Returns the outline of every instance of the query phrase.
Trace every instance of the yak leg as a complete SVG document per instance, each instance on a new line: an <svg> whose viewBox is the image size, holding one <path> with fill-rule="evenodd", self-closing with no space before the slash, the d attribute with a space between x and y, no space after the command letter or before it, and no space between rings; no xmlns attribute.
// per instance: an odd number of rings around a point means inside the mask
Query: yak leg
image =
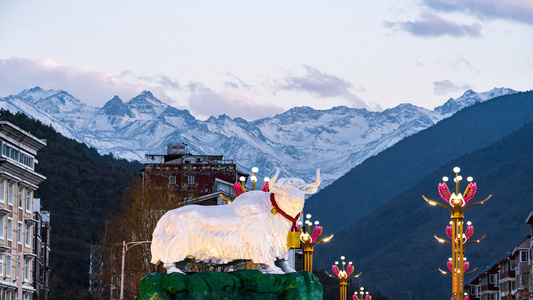
<svg viewBox="0 0 533 300"><path fill-rule="evenodd" d="M178 268L177 268L175 263L170 263L172 264L163 264L163 266L166 270L167 274L173 273L177 273L186 274Z"/></svg>
<svg viewBox="0 0 533 300"><path fill-rule="evenodd" d="M278 267L282 269L284 273L290 273L297 272L292 268L290 267L288 261L284 259L279 258L273 263Z"/></svg>
<svg viewBox="0 0 533 300"><path fill-rule="evenodd" d="M185 272L189 272L191 271L187 269L186 266L192 260L188 258L184 260L176 263L166 264L163 265L167 272L167 274L176 272L178 273L185 274Z"/></svg>
<svg viewBox="0 0 533 300"><path fill-rule="evenodd" d="M271 261L264 264L261 264L264 269L266 274L284 274L283 270L278 267L274 264L275 263Z"/></svg>

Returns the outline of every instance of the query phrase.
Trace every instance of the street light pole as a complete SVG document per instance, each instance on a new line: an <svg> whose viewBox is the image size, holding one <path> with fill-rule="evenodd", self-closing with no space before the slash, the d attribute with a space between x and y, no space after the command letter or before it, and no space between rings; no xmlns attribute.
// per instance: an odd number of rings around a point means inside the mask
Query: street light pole
<svg viewBox="0 0 533 300"><path fill-rule="evenodd" d="M359 274L350 276L354 271L354 268L351 261L345 269L346 262L344 262L345 257L341 255L342 267L341 271L338 267L339 262L337 260L333 266L332 264L332 269L336 276L330 275L329 273L325 272L329 277L333 277L339 279L340 289L340 300L346 300L347 296L347 284L350 279L359 277L362 273L361 271Z"/></svg>
<svg viewBox="0 0 533 300"><path fill-rule="evenodd" d="M124 300L124 278L125 258L125 253L131 248L137 245L146 244L152 243L150 242L152 241L131 242L127 243L123 240L122 254L122 258L121 277L120 296L120 300Z"/></svg>
<svg viewBox="0 0 533 300"><path fill-rule="evenodd" d="M311 234L311 226L314 224L310 221L311 215L309 214L306 215L307 220L305 222L306 227L304 227L302 221L298 222L298 224L301 228L301 232L303 232L300 237L300 239L303 245L304 261L304 270L312 273L313 269L313 249L316 244L324 242L328 242L333 236L333 234L326 238L319 239L322 234L323 228L320 226L318 221L315 221L315 226Z"/></svg>
<svg viewBox="0 0 533 300"><path fill-rule="evenodd" d="M455 194L450 192L446 184L448 180L447 176L442 178L443 182L439 184L438 188L439 194L446 204L430 200L423 195L421 196L431 205L436 205L444 207L450 211L452 220L446 230L448 236L450 241L434 236L438 241L442 243L446 242L452 245L452 257L447 265L450 272L439 269L443 274L448 274L452 275L452 300L464 300L464 275L470 273L474 272L477 268L470 272L464 273L469 268L469 264L464 257L465 248L468 244L481 241L485 236L477 240L466 242L473 236L474 228L469 221L467 224L466 232L464 226L464 212L470 207L478 204L482 204L486 201L490 199L492 195L489 195L485 200L466 205L475 195L477 191L477 184L473 182L473 177L467 177L469 183L463 194L460 193L460 182L463 178L459 174L461 168L455 167L453 170L455 174L454 180L456 184Z"/></svg>

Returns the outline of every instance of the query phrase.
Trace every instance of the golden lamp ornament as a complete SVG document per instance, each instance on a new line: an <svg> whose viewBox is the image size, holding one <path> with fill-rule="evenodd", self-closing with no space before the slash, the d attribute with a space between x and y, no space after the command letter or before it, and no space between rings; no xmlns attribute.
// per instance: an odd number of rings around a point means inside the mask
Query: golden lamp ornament
<svg viewBox="0 0 533 300"><path fill-rule="evenodd" d="M319 226L319 222L317 221L314 222L315 227L312 229L313 222L310 221L312 215L308 214L306 216L305 227L301 221L298 224L300 228L302 233L300 237L301 242L303 246L304 260L304 270L309 272L313 272L313 256L314 246L320 243L324 242L328 242L333 236L333 234L325 238L320 239L323 232L323 227Z"/></svg>
<svg viewBox="0 0 533 300"><path fill-rule="evenodd" d="M460 194L460 183L463 178L459 175L460 167L456 167L452 170L455 174L454 181L456 185L455 193L451 193L446 183L449 179L445 177L442 178L443 182L438 184L438 193L445 203L434 201L427 198L423 195L421 196L431 205L436 205L444 207L450 211L451 217L450 226L446 226L446 233L449 239L447 240L434 236L440 243L447 243L452 245L452 256L447 263L447 267L450 272L444 271L439 268L441 273L452 275L452 300L465 300L463 291L464 283L464 275L474 272L477 268L472 271L465 273L469 268L470 264L466 260L464 256L465 248L468 245L475 242L480 242L485 236L480 239L469 241L474 233L474 228L470 222L464 223L464 212L469 208L478 204L482 204L491 198L490 194L485 200L468 204L476 194L477 190L477 185L471 176L467 178L468 184L464 192Z"/></svg>
<svg viewBox="0 0 533 300"><path fill-rule="evenodd" d="M335 276L328 274L330 273L324 272L330 277L336 278L339 280L340 288L340 300L345 300L347 297L347 284L349 279L358 277L363 273L361 272L356 275L351 275L354 271L354 267L352 263L353 262L349 262L347 266L345 260L344 262L345 257L341 255L341 262L342 270L338 268L339 263L337 260L333 266L332 264L332 271L334 272Z"/></svg>

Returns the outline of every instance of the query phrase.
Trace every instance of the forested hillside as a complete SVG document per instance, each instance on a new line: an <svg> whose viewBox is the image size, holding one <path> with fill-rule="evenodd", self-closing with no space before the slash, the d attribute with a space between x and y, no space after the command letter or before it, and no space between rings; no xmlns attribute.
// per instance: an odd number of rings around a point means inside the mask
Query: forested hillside
<svg viewBox="0 0 533 300"><path fill-rule="evenodd" d="M105 233L107 215L118 206L124 189L143 167L140 163L115 158L111 155L100 155L96 150L74 140L63 137L52 128L21 113L13 114L8 111L0 110L0 119L10 122L40 139L46 139L48 145L38 152L36 171L47 177L36 192L35 196L41 198L42 209L50 211L52 232L51 239L52 252L51 261L51 299L79 299L87 297L89 282L89 252L91 244L97 244L101 235Z"/></svg>
<svg viewBox="0 0 533 300"><path fill-rule="evenodd" d="M533 208L533 123L529 123L522 128L488 147L465 155L446 164L372 213L339 233L328 243L315 248L315 265L326 267L340 255L344 255L355 263L356 270L364 271L360 278L366 286L376 286L386 294L394 295L400 299L406 299L404 293L411 291L413 300L428 299L442 300L449 299L451 292L451 276L442 275L436 268L446 269L446 262L451 255L451 245L438 243L434 238L434 234L442 238L447 238L445 229L450 219L449 211L441 207L432 206L422 199L422 194L433 200L439 200L437 186L443 176L454 177L452 168L459 165L462 177L472 176L478 185L478 192L471 203L485 199L490 193L494 196L484 204L471 207L465 212L465 221L472 221L475 228L474 240L486 236L481 242L469 245L466 249L465 255L470 263L470 270L478 267L478 272L484 269L489 263L501 258L521 242L529 232L530 227L524 222ZM464 179L461 188L461 193L467 185Z"/></svg>
<svg viewBox="0 0 533 300"><path fill-rule="evenodd" d="M471 152L488 146L533 120L533 91L498 97L466 108L452 116L423 131L406 138L375 156L368 159L351 170L332 184L307 200L305 206L305 212L310 213L323 224L326 231L336 232L357 222L364 217L452 160Z"/></svg>

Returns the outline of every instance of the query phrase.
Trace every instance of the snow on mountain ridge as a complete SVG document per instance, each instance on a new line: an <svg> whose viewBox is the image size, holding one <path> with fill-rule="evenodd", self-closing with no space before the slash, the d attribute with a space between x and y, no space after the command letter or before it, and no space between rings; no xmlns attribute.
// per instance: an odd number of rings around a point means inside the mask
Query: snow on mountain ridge
<svg viewBox="0 0 533 300"><path fill-rule="evenodd" d="M324 186L330 183L367 158L391 146L403 138L431 126L440 120L467 106L498 96L515 92L509 89L495 89L482 93L467 91L460 97L449 101L432 111L406 103L380 112L374 112L341 106L326 110L316 110L310 107L296 107L275 116L249 122L240 118L232 119L224 115L204 121L197 120L188 111L175 108L160 101L147 90L126 102L115 96L101 108L90 107L61 89L45 91L37 87L0 99L0 107L14 111L21 111L48 124L52 124L59 132L96 148L102 153L112 152L115 156L131 159L143 160L145 154L166 153L166 144L170 142L183 142L188 144L190 152L201 154L222 154L228 159L233 159L242 170L248 170L253 166L258 166L263 173L280 166L285 176L307 178L318 168L322 169Z"/></svg>

